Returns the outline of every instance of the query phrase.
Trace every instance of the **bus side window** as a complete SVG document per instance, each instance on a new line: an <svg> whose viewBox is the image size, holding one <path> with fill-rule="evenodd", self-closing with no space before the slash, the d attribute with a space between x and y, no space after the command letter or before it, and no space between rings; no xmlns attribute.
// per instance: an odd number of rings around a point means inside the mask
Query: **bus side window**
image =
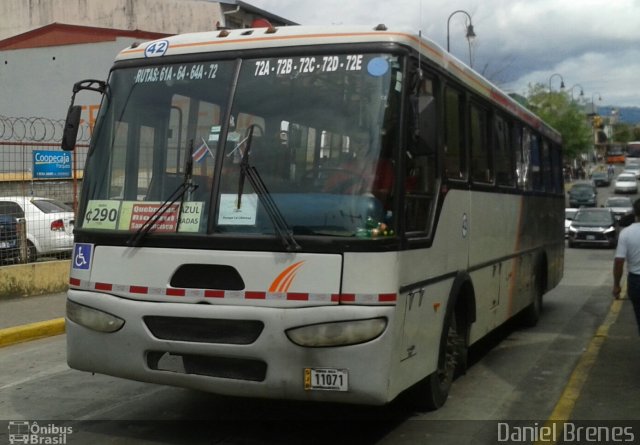
<svg viewBox="0 0 640 445"><path fill-rule="evenodd" d="M405 224L407 232L424 231L428 230L430 210L434 204L436 173L436 155L438 115L437 101L434 93L433 80L429 78L423 78L413 99L411 115L418 128L411 128L412 135L409 139L409 149L405 154L405 183L406 197Z"/></svg>
<svg viewBox="0 0 640 445"><path fill-rule="evenodd" d="M518 130L518 140L517 151L518 185L522 190L532 190L531 151L530 147L532 138L531 131L527 128L523 128L521 134Z"/></svg>
<svg viewBox="0 0 640 445"><path fill-rule="evenodd" d="M551 153L549 143L546 139L543 139L542 142L541 159L542 169L542 179L543 183L542 186L545 191L550 192L554 191L553 189L552 164Z"/></svg>
<svg viewBox="0 0 640 445"><path fill-rule="evenodd" d="M500 116L496 116L494 123L495 145L496 177L497 184L501 186L513 186L515 178L514 157L513 143L512 140L513 131L504 119Z"/></svg>
<svg viewBox="0 0 640 445"><path fill-rule="evenodd" d="M445 171L448 178L461 180L467 178L466 165L466 155L464 147L464 124L463 101L462 94L451 87L446 87L445 93Z"/></svg>
<svg viewBox="0 0 640 445"><path fill-rule="evenodd" d="M472 175L473 182L486 183L492 183L494 173L491 146L488 141L488 114L486 109L476 104L471 104L470 109L470 131L469 131L472 161L471 163Z"/></svg>
<svg viewBox="0 0 640 445"><path fill-rule="evenodd" d="M530 152L530 165L529 170L531 173L531 186L533 190L539 191L543 190L542 169L542 155L541 151L540 140L538 136L533 133L530 138L530 144L528 148Z"/></svg>

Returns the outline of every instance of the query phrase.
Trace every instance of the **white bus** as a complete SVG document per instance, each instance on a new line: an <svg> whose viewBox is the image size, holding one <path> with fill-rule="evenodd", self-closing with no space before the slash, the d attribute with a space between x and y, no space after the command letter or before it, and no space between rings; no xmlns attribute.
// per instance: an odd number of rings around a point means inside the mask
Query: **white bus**
<svg viewBox="0 0 640 445"><path fill-rule="evenodd" d="M543 294L562 279L564 246L561 141L557 133L486 80L426 39L380 27L290 27L225 30L176 36L127 48L118 55L107 82L87 81L76 83L73 94L87 88L104 94L87 158L76 227L67 308L68 363L73 369L236 396L380 405L391 401L406 389L421 406L435 409L445 403L454 374L464 371L468 347L514 316L535 324L540 314ZM80 109L71 101L63 148L72 149Z"/></svg>
<svg viewBox="0 0 640 445"><path fill-rule="evenodd" d="M626 144L626 148L625 167L636 167L640 166L640 141L631 141Z"/></svg>

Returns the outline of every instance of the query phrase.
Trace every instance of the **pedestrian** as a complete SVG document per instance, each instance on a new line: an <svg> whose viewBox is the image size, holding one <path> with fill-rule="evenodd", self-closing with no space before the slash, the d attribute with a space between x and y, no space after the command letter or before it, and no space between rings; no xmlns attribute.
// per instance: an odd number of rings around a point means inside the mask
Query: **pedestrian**
<svg viewBox="0 0 640 445"><path fill-rule="evenodd" d="M639 331L640 333L640 198L633 203L633 209L635 217L635 222L623 229L619 235L618 242L615 254L613 269L613 294L614 298L620 298L621 288L620 284L623 273L625 262L627 263L627 293L633 307Z"/></svg>

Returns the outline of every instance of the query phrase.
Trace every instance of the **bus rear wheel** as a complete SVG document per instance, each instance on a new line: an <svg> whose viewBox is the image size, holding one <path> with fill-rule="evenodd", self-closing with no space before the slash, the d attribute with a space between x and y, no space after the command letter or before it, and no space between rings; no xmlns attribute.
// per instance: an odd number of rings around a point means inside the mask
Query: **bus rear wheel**
<svg viewBox="0 0 640 445"><path fill-rule="evenodd" d="M546 285L546 276L544 275L546 268L541 264L537 267L533 282L533 287L534 297L531 303L521 312L521 324L525 327L535 327L540 319L543 308L543 301Z"/></svg>
<svg viewBox="0 0 640 445"><path fill-rule="evenodd" d="M452 383L456 376L464 372L467 362L468 347L466 337L466 327L461 323L456 314L452 313L445 322L440 349L437 369L414 387L413 404L417 409L430 411L442 407L447 400Z"/></svg>

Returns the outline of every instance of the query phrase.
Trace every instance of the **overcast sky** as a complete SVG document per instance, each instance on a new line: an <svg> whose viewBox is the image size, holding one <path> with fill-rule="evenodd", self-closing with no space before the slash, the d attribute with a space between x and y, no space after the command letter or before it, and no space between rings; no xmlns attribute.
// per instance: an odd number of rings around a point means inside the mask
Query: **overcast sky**
<svg viewBox="0 0 640 445"><path fill-rule="evenodd" d="M477 36L472 45L473 67L506 91L526 94L529 83L542 83L548 87L550 76L553 90L560 89L560 75L564 80L567 92L572 88L573 95L577 100L582 86L587 103L595 99L596 105L629 106L640 106L640 0L364 0L247 0L250 4L303 25L374 25L384 22L389 28L415 32L422 30L423 36L446 48L447 20L454 11L463 10L469 13ZM462 13L457 13L450 18L450 40L451 52L465 63L469 64L469 48L465 37L467 16Z"/></svg>

